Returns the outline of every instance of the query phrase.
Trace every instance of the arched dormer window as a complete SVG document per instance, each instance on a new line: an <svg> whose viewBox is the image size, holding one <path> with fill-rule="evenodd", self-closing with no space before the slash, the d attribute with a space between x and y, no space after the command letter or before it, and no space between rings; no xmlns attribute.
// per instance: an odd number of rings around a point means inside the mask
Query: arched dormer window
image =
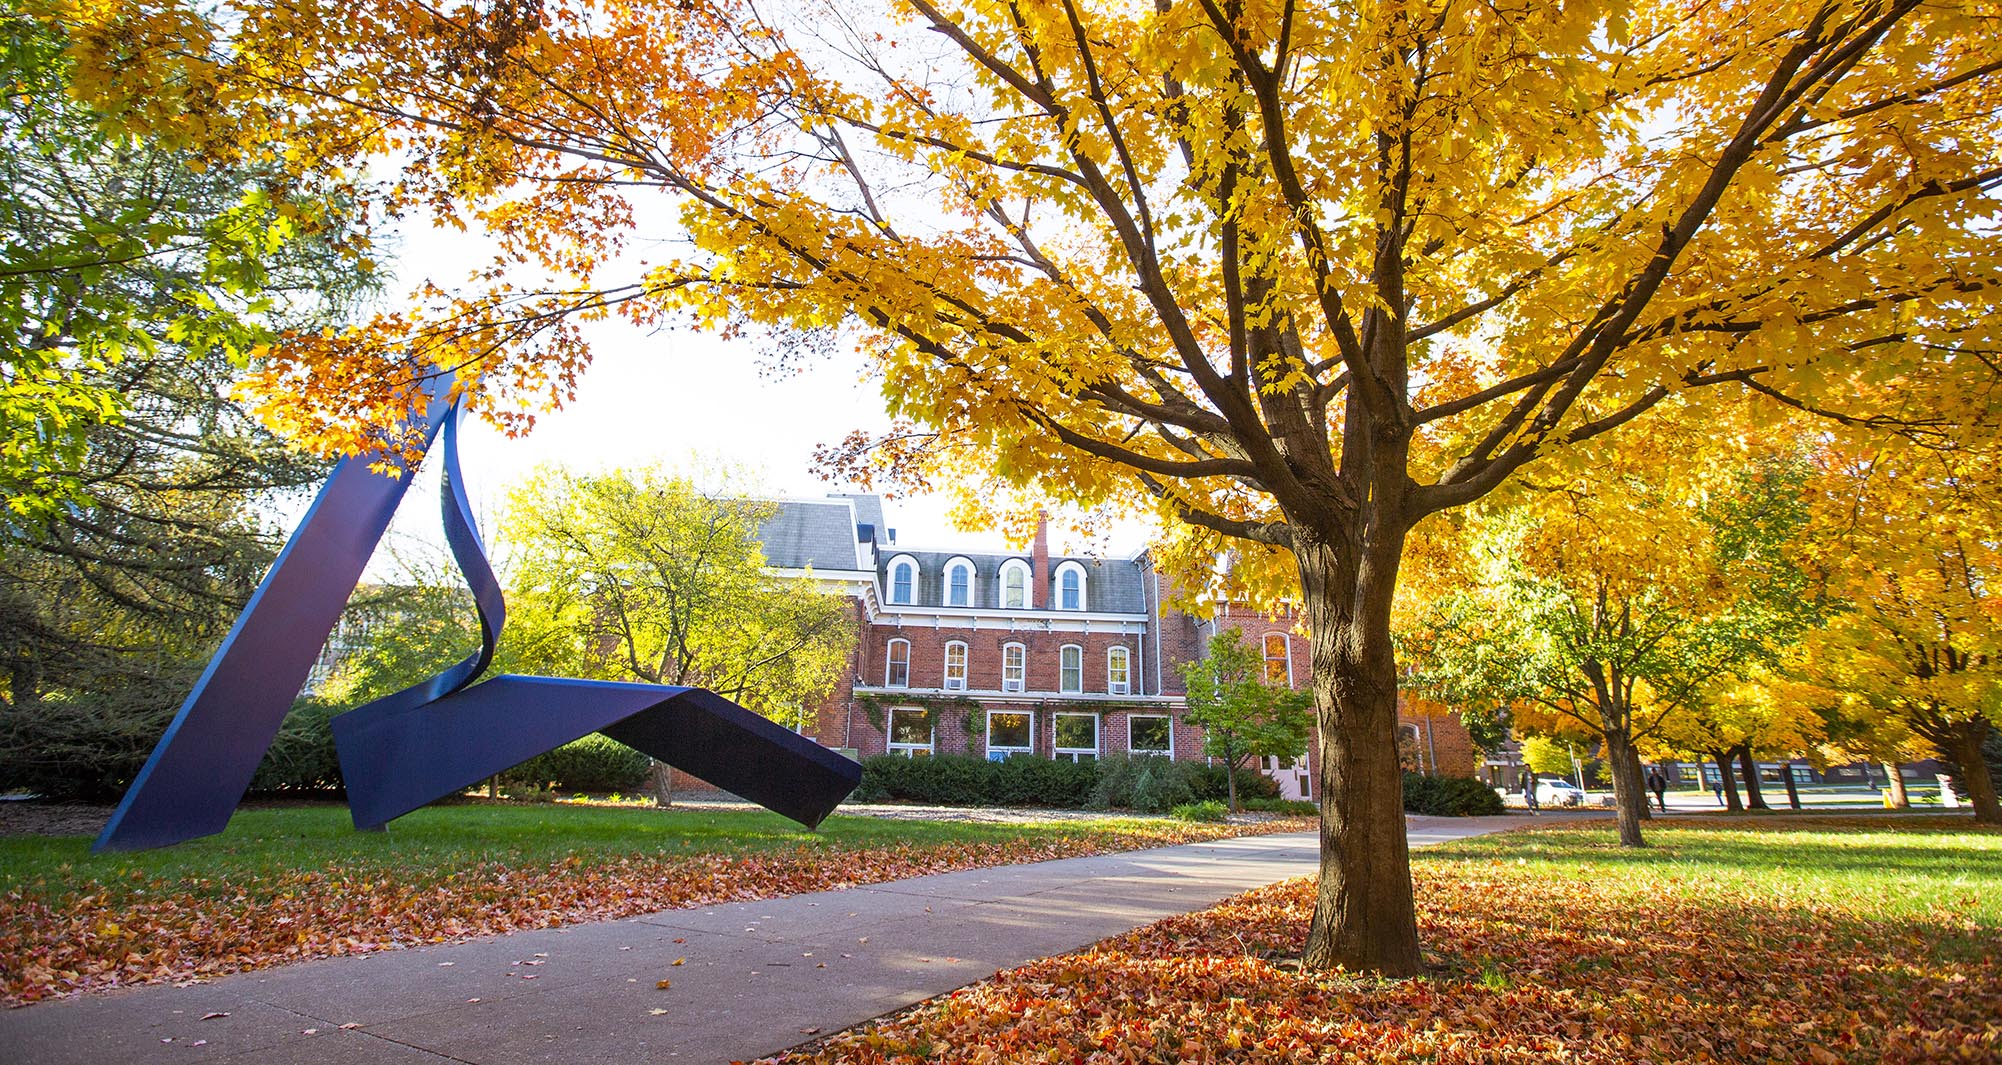
<svg viewBox="0 0 2002 1065"><path fill-rule="evenodd" d="M1056 609L1070 611L1082 611L1087 609L1087 578L1084 566L1074 561L1066 561L1058 566L1056 574Z"/></svg>
<svg viewBox="0 0 2002 1065"><path fill-rule="evenodd" d="M891 561L888 571L889 575L888 603L900 605L910 605L915 603L918 574L918 567L915 559L908 556L898 556Z"/></svg>
<svg viewBox="0 0 2002 1065"><path fill-rule="evenodd" d="M1030 566L1021 559L1009 559L1000 567L1000 589L999 606L1004 609L1026 609L1029 605Z"/></svg>
<svg viewBox="0 0 2002 1065"><path fill-rule="evenodd" d="M944 571L944 606L969 607L975 605L976 588L974 564L964 557L955 557L946 563Z"/></svg>

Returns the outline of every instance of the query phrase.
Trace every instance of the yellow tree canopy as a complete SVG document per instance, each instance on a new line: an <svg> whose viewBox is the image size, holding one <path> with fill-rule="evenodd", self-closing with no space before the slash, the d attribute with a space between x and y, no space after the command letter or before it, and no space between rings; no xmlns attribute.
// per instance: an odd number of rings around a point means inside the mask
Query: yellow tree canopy
<svg viewBox="0 0 2002 1065"><path fill-rule="evenodd" d="M846 326L876 357L892 411L921 425L928 456L1086 503L1146 496L1204 529L1274 540L1274 520L1306 521L1369 490L1346 476L1356 413L1410 440L1411 516L1475 499L1534 457L1627 420L1673 393L1727 381L1838 415L1867 386L1895 379L1926 386L1898 407L1849 414L1886 421L1969 424L1952 409L1988 400L1941 351L1995 344L1997 135L2002 109L1992 4L1847 3L1131 4L907 1L885 15L811 6L782 21L740 2L368 3L236 0L212 23L174 2L35 0L78 30L78 87L130 126L224 155L243 151L307 170L388 158L405 164L373 202L491 233L498 253L455 286L347 332L292 338L262 378L270 417L309 439L342 448L404 408L413 366L482 375L487 410L516 421L567 395L590 355L575 323L616 313L649 325L682 310L704 321L815 330ZM685 240L642 248L636 233L670 218Z"/></svg>

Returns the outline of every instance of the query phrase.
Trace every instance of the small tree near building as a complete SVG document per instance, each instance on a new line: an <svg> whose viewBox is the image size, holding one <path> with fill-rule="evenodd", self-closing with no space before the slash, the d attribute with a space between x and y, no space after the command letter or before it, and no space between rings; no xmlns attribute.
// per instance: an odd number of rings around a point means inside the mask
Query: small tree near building
<svg viewBox="0 0 2002 1065"><path fill-rule="evenodd" d="M1234 813L1239 811L1237 776L1243 763L1257 757L1293 757L1305 750L1313 718L1311 694L1265 681L1261 654L1243 641L1240 629L1232 628L1214 635L1202 660L1180 664L1187 690L1188 720L1204 729L1206 755L1221 760L1227 769L1229 808Z"/></svg>

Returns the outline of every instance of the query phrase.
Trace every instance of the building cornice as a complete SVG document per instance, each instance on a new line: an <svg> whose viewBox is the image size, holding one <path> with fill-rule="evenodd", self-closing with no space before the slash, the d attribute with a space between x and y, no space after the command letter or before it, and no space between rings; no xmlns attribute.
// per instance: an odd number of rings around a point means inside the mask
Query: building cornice
<svg viewBox="0 0 2002 1065"><path fill-rule="evenodd" d="M1111 708L1129 704L1154 708L1179 708L1185 705L1185 697L1178 695L1112 695L1104 693L1013 692L910 687L889 687L857 684L851 687L853 694L868 696L878 701L893 701L899 697L930 700L957 698L987 704L1113 704Z"/></svg>

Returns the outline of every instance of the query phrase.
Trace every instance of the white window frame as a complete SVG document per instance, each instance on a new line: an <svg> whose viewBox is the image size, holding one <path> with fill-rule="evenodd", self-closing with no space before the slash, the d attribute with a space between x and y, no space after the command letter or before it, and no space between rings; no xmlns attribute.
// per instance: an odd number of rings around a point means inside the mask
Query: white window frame
<svg viewBox="0 0 2002 1065"><path fill-rule="evenodd" d="M978 605L977 570L971 560L959 555L947 561L943 571L942 597L943 605L966 608L970 608ZM962 602L955 602L952 597L953 593L952 582L955 571L962 568L966 573L966 599Z"/></svg>
<svg viewBox="0 0 2002 1065"><path fill-rule="evenodd" d="M1268 632L1261 638L1261 658L1263 662L1264 678L1268 683L1272 681L1272 665L1275 660L1271 652L1271 641L1275 638L1279 639L1285 668L1284 681L1291 688L1293 681L1290 635L1283 632Z"/></svg>
<svg viewBox="0 0 2002 1065"><path fill-rule="evenodd" d="M1017 754L1033 754L1035 746L1036 715L1031 709L1007 710L989 709L986 713L985 747L987 760L999 761ZM1024 747L1017 746L997 747L993 742L993 718L998 714L1007 714L1026 718L1028 726L1028 745Z"/></svg>
<svg viewBox="0 0 2002 1065"><path fill-rule="evenodd" d="M1063 694L1083 694L1083 649L1081 645L1067 644L1060 647L1059 658L1059 674L1058 691ZM1068 660L1075 653L1075 669L1071 667Z"/></svg>
<svg viewBox="0 0 2002 1065"><path fill-rule="evenodd" d="M914 557L907 555L899 555L892 559L886 570L888 577L885 590L886 601L892 605L914 605L917 601L921 575L921 569ZM899 598L897 583L897 577L900 567L909 566L910 578L909 588L906 596Z"/></svg>
<svg viewBox="0 0 2002 1065"><path fill-rule="evenodd" d="M1058 566L1054 575L1055 606L1060 610L1081 612L1089 609L1088 575L1084 567L1074 560L1068 560ZM1066 605L1064 598L1064 577L1074 574L1077 579L1077 598L1076 605Z"/></svg>
<svg viewBox="0 0 2002 1065"><path fill-rule="evenodd" d="M1006 692L1026 692L1026 646L1020 643L1005 644L1002 650L1002 670L1001 691ZM1018 675L1010 678L1011 666Z"/></svg>
<svg viewBox="0 0 2002 1065"><path fill-rule="evenodd" d="M911 640L900 638L892 638L886 645L884 676L884 688L909 688L910 682ZM900 680L895 672L898 666L897 648L900 644L903 650L901 665L902 675Z"/></svg>
<svg viewBox="0 0 2002 1065"><path fill-rule="evenodd" d="M967 689L970 658L968 645L962 641L951 641L944 644L942 684L943 690L962 691ZM954 675L954 652L958 651L958 676Z"/></svg>
<svg viewBox="0 0 2002 1065"><path fill-rule="evenodd" d="M1130 649L1122 645L1114 645L1107 650L1107 693L1111 695L1126 695L1130 693L1131 683L1131 664L1132 658Z"/></svg>
<svg viewBox="0 0 2002 1065"><path fill-rule="evenodd" d="M1001 609L1029 609L1032 602L1032 578L1029 564L1020 559L1008 559L1001 565L999 573L997 602ZM1020 586L1020 602L1009 603L1009 581L1011 577L1019 578Z"/></svg>
<svg viewBox="0 0 2002 1065"><path fill-rule="evenodd" d="M1100 715L1095 713L1067 711L1054 713L1052 717L1052 741L1054 745L1060 735L1058 724L1062 719L1069 717L1090 719L1092 723L1093 746L1089 748L1067 747L1053 747L1053 757L1058 760L1081 761L1087 759L1096 760L1101 752L1101 726Z"/></svg>
<svg viewBox="0 0 2002 1065"><path fill-rule="evenodd" d="M888 710L886 741L886 750L891 756L913 757L934 755L936 750L936 718L921 707L893 707ZM929 739L924 745L896 742L896 715L900 713L914 713L926 715L928 719Z"/></svg>
<svg viewBox="0 0 2002 1065"><path fill-rule="evenodd" d="M1172 714L1132 714L1127 717L1128 731L1128 753L1133 754L1174 756L1174 727ZM1142 719L1155 719L1167 721L1168 748L1164 751L1160 750L1136 748L1133 743L1133 722Z"/></svg>

